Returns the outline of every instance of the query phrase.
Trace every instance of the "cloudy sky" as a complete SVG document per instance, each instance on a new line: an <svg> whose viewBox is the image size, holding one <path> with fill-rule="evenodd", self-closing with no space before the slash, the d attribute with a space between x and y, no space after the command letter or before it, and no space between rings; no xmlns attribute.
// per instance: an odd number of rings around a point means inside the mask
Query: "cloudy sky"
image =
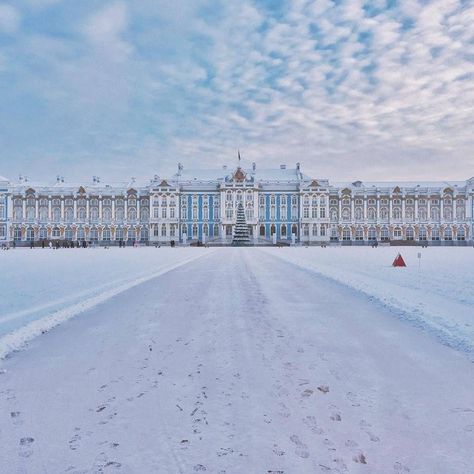
<svg viewBox="0 0 474 474"><path fill-rule="evenodd" d="M95 175L112 179L131 176L170 175L180 160L189 169L235 164L238 147L246 164L255 161L260 168L301 162L303 170L316 177L334 179L465 179L474 175L474 2L467 0L288 0L129 0L0 0L0 174L15 178L20 173L41 180L54 179L57 173L71 179Z"/></svg>

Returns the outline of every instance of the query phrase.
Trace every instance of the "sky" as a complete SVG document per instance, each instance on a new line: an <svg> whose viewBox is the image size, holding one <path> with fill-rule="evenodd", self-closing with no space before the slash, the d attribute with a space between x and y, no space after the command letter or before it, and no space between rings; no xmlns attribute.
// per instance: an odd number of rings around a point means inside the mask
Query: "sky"
<svg viewBox="0 0 474 474"><path fill-rule="evenodd" d="M255 162L261 169L301 163L302 171L314 177L335 180L398 180L467 179L474 175L474 3L469 0L288 0L132 0L0 0L0 174L15 180L20 173L32 180L54 181L58 174L75 181L96 175L109 180L172 175L181 161L185 168L211 168L236 165L238 148L245 166Z"/></svg>

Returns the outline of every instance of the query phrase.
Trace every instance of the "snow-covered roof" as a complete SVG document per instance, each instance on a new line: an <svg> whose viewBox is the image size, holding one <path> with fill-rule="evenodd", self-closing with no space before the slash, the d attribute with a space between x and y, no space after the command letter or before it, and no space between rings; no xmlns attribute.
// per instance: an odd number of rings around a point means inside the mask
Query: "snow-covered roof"
<svg viewBox="0 0 474 474"><path fill-rule="evenodd" d="M413 189L419 188L426 189L443 189L448 187L453 189L466 186L466 181L427 181L409 182L405 181L381 182L366 182L356 181L354 182L331 182L331 186L335 188L363 189L366 190L372 188L378 188L393 189L397 186L404 189L408 188Z"/></svg>

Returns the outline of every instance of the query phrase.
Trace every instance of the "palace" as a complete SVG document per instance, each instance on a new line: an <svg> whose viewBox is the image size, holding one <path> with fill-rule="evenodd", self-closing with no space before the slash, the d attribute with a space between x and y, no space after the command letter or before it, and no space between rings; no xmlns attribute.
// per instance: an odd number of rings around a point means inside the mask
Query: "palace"
<svg viewBox="0 0 474 474"><path fill-rule="evenodd" d="M131 244L136 242L165 244L172 241L186 243L198 241L212 243L231 243L236 221L237 205L242 202L250 236L254 243L272 243L281 242L311 244L339 242L345 245L366 245L374 242L423 243L431 245L464 245L474 242L474 178L463 181L443 182L331 182L306 176L298 163L292 168L282 165L277 169L259 169L255 163L248 169L240 167L205 170L187 170L179 163L177 173L167 179L156 176L146 182L104 182L97 176L88 183L69 183L59 176L53 184L36 183L23 176L16 183L0 176L0 244L30 245L48 241L84 241L106 245Z"/></svg>

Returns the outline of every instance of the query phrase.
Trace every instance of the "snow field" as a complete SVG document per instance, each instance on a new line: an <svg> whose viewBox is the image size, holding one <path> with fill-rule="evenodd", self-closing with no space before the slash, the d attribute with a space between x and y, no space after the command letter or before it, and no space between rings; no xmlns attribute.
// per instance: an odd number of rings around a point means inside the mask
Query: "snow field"
<svg viewBox="0 0 474 474"><path fill-rule="evenodd" d="M413 324L436 336L445 344L463 352L474 354L474 248L455 248L381 247L374 249L366 247L298 247L296 248L265 248L265 252L307 269L335 280L377 299L393 311L399 318L408 320ZM408 267L393 268L391 264L399 251L402 255Z"/></svg>
<svg viewBox="0 0 474 474"><path fill-rule="evenodd" d="M0 360L11 352L21 348L27 341L75 315L93 307L130 288L211 252L209 249L179 248L144 248L106 249L102 248L74 249L19 249L0 253L0 348Z"/></svg>

